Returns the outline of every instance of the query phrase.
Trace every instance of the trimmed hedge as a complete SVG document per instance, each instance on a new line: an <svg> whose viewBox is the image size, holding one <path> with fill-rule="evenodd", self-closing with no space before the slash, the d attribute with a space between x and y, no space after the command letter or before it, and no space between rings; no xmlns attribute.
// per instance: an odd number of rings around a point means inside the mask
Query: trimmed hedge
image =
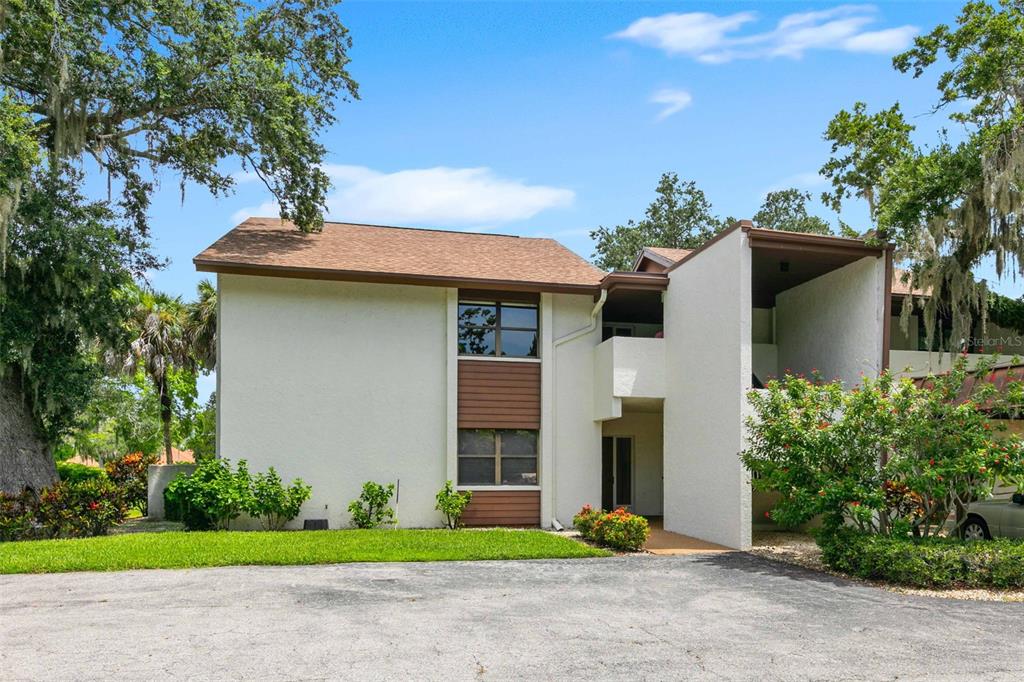
<svg viewBox="0 0 1024 682"><path fill-rule="evenodd" d="M106 479L107 477L106 472L102 468L65 461L60 461L55 463L60 482L77 483L89 480Z"/></svg>
<svg viewBox="0 0 1024 682"><path fill-rule="evenodd" d="M825 564L834 570L856 577L916 587L1024 588L1024 542L1005 539L969 542L953 538L912 539L862 533L852 529L844 528L833 532L824 532L817 538Z"/></svg>

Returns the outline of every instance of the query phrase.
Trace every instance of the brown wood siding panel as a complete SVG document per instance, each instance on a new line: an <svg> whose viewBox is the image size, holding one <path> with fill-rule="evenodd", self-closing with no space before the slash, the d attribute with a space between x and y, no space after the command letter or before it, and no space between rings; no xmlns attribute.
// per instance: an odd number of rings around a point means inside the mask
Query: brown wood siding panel
<svg viewBox="0 0 1024 682"><path fill-rule="evenodd" d="M471 501L464 512L463 523L468 526L538 526L540 521L540 491L475 491Z"/></svg>
<svg viewBox="0 0 1024 682"><path fill-rule="evenodd" d="M463 300L478 301L512 302L539 303L540 297L538 293L532 292L521 292L499 291L480 289L469 289L459 288L459 299Z"/></svg>
<svg viewBox="0 0 1024 682"><path fill-rule="evenodd" d="M503 428L540 429L540 364L466 359L460 359L458 367L458 428Z"/></svg>

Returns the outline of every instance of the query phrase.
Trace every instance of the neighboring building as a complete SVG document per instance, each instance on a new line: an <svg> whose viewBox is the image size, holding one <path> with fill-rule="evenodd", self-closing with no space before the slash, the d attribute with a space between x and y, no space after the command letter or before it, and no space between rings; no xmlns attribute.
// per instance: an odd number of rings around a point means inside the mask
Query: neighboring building
<svg viewBox="0 0 1024 682"><path fill-rule="evenodd" d="M753 509L749 476L741 463L748 390L774 374L815 371L853 384L887 366L893 317L889 252L858 240L757 229L745 220L694 251L645 248L631 273L603 273L551 239L329 223L321 233L305 234L276 219L248 219L195 258L199 270L217 273L219 299L218 398L218 454L261 470L274 465L285 479L302 476L314 489L299 518L329 518L332 528L348 524L347 506L367 480L399 483L398 516L405 527L440 525L433 497L447 478L475 494L465 518L470 525L568 525L582 504L607 507L624 505L644 515L663 516L666 529L740 549L750 545Z"/></svg>

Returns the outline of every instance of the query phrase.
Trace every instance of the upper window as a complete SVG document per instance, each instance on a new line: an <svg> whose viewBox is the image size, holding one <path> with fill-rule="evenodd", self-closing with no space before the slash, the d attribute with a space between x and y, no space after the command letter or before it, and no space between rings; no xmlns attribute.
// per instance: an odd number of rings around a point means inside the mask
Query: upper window
<svg viewBox="0 0 1024 682"><path fill-rule="evenodd" d="M538 308L536 304L489 301L459 301L459 354L504 357L538 357Z"/></svg>

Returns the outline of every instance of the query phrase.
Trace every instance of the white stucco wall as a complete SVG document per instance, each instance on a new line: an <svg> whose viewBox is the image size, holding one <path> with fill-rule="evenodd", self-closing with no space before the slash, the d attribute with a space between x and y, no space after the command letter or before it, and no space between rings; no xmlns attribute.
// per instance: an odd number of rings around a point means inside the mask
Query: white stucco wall
<svg viewBox="0 0 1024 682"><path fill-rule="evenodd" d="M772 378L778 377L779 373L778 368L777 347L773 344L764 344L754 343L752 346L752 371L762 382L766 382Z"/></svg>
<svg viewBox="0 0 1024 682"><path fill-rule="evenodd" d="M292 526L300 526L303 518L328 518L332 529L349 525L347 506L368 479L383 483L401 481L398 517L402 527L439 525L434 496L446 477L447 413L446 290L442 288L363 284L223 275L219 277L220 306L219 407L219 455L234 460L246 458L253 472L274 466L286 481L299 476L313 486L312 497Z"/></svg>
<svg viewBox="0 0 1024 682"><path fill-rule="evenodd" d="M589 296L557 294L551 296L553 312L553 357L552 408L553 478L542 473L542 486L551 485L553 515L565 526L570 526L574 514L585 504L599 506L601 501L601 423L594 420L594 350L601 338L600 324L594 324L592 331L560 344L559 340L592 324L590 315L595 301ZM543 518L541 523L547 525L551 519Z"/></svg>
<svg viewBox="0 0 1024 682"><path fill-rule="evenodd" d="M751 255L744 232L738 229L714 243L669 274L670 284L665 296L666 396L664 403L664 521L666 529L736 548L748 548L751 540L751 492L748 475L738 456L743 447L743 420L749 408L744 394L751 384ZM701 349L714 348L712 354Z"/></svg>
<svg viewBox="0 0 1024 682"><path fill-rule="evenodd" d="M751 317L752 329L752 343L757 344L774 344L774 308L755 308L752 309Z"/></svg>
<svg viewBox="0 0 1024 682"><path fill-rule="evenodd" d="M890 368L895 376L902 376L917 377L948 372L959 355L941 352L890 350ZM988 354L967 354L967 369L973 369L981 360L989 361L992 356ZM1015 356L1011 355L999 355L996 359L996 364L1006 364L1012 362Z"/></svg>
<svg viewBox="0 0 1024 682"><path fill-rule="evenodd" d="M866 257L780 293L776 297L776 327L777 365L780 373L787 372L809 374L816 369L827 379L839 378L849 387L859 383L861 373L870 374L880 372L881 364L885 307L885 258Z"/></svg>
<svg viewBox="0 0 1024 682"><path fill-rule="evenodd" d="M646 516L655 516L663 514L663 460L662 455L663 433L663 417L661 413L625 411L621 418L603 422L603 436L633 437L633 467L632 512Z"/></svg>

